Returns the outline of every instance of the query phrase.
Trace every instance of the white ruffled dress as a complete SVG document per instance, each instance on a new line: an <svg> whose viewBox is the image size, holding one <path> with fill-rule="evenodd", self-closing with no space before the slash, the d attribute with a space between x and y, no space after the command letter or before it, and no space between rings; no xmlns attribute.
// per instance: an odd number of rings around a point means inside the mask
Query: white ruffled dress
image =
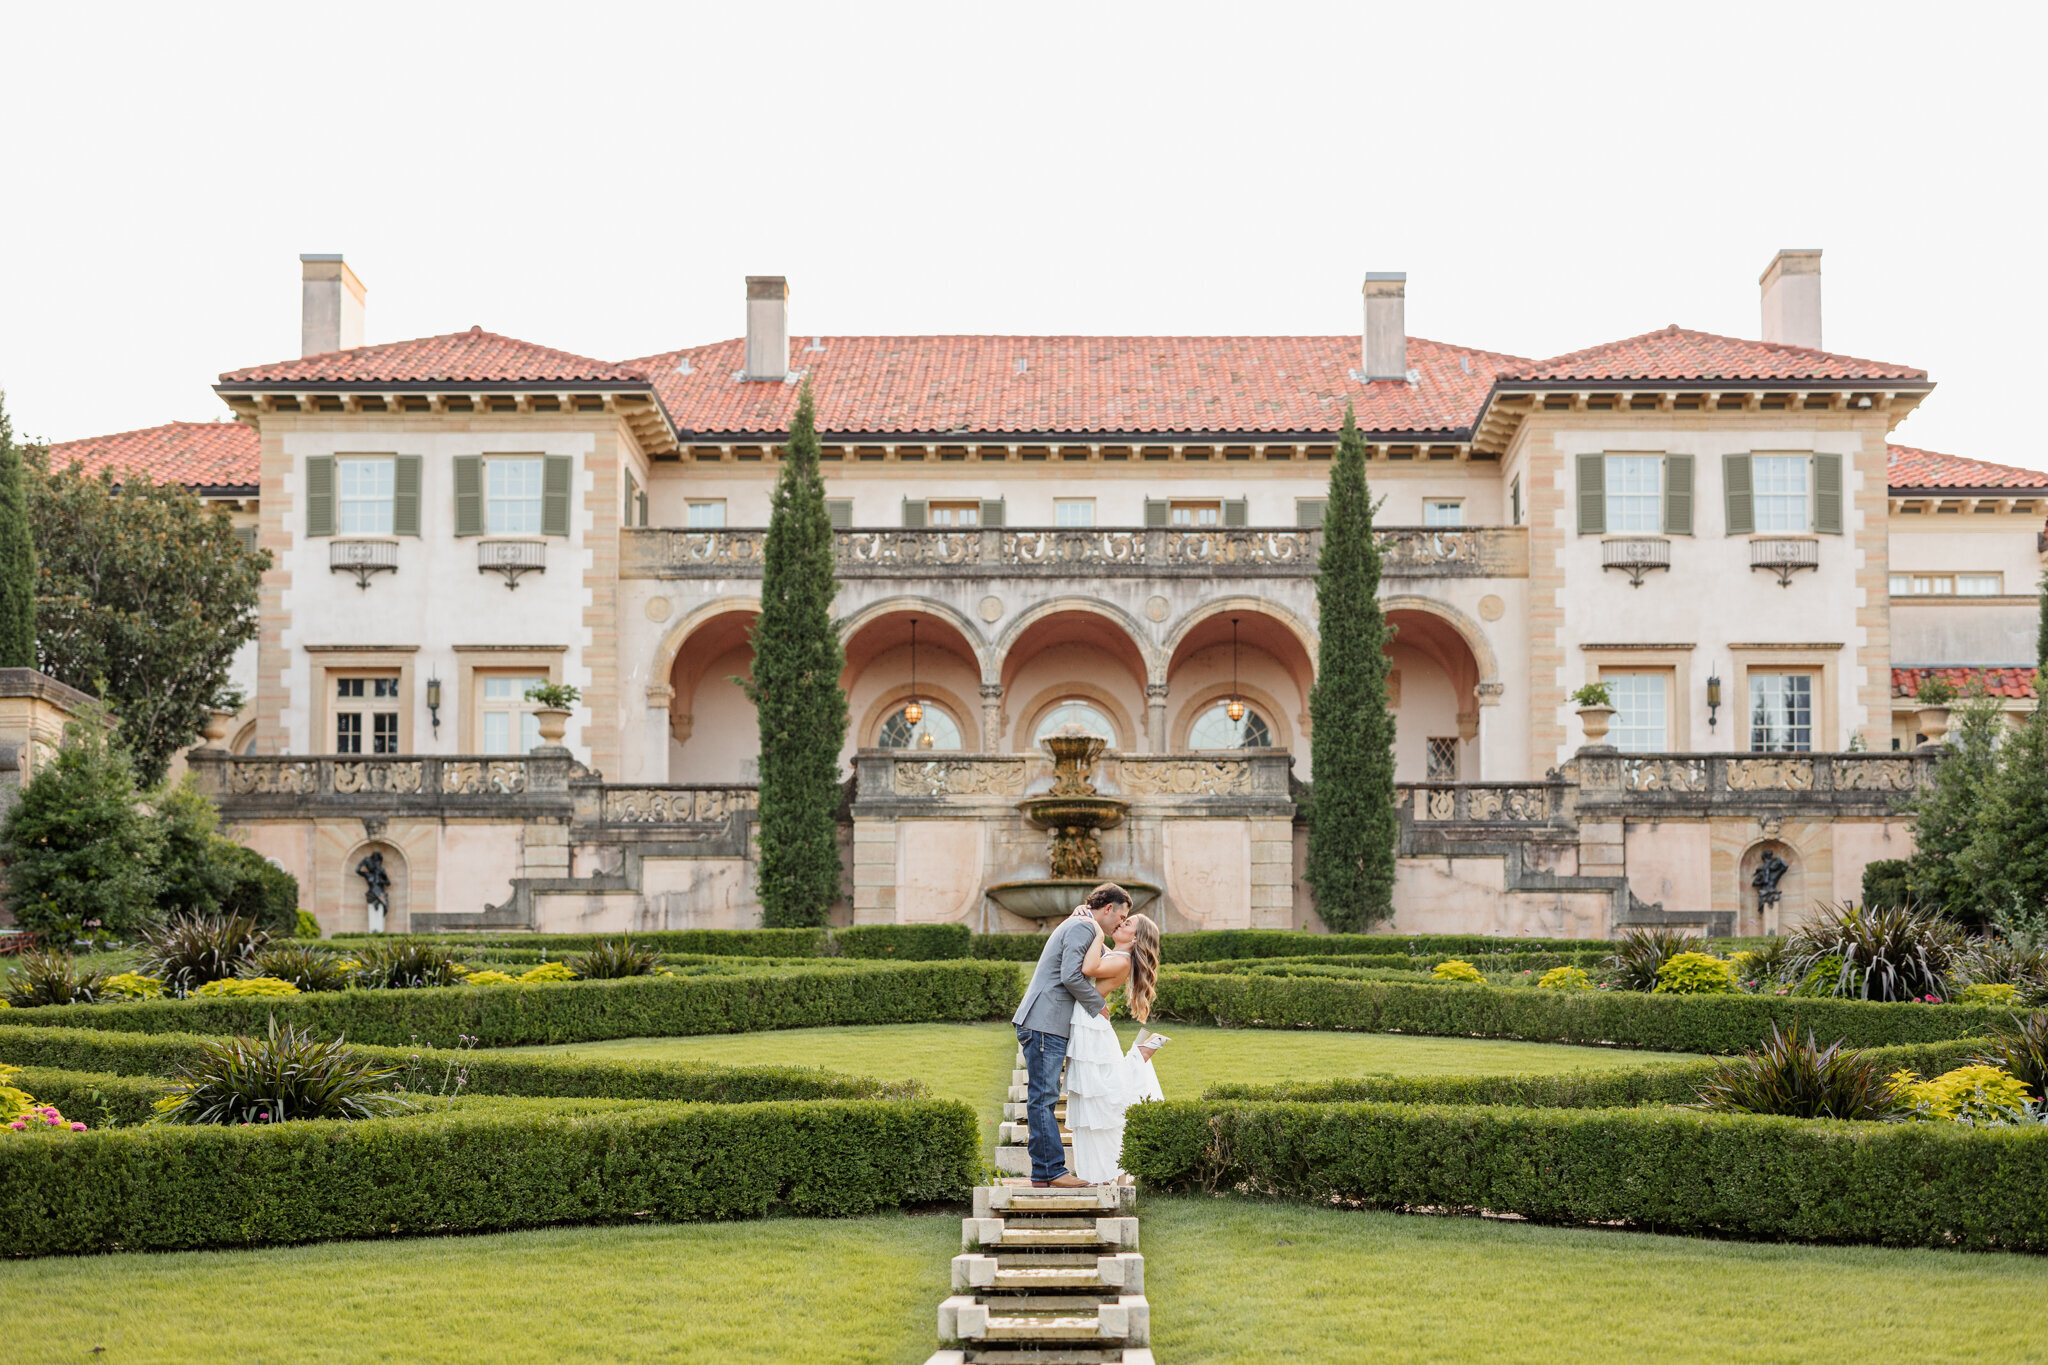
<svg viewBox="0 0 2048 1365"><path fill-rule="evenodd" d="M1135 1041L1129 1051L1121 1050L1115 1030L1106 1015L1090 1015L1084 1007L1076 1003L1070 1031L1065 1080L1067 1102L1066 1125L1073 1133L1074 1173L1092 1183L1110 1183L1118 1180L1126 1110L1136 1102L1164 1099L1152 1063L1140 1054Z"/></svg>

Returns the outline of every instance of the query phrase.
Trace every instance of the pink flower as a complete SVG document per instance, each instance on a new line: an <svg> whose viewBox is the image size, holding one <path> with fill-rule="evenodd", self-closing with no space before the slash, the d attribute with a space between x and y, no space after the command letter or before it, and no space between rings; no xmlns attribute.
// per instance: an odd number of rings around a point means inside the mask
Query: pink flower
<svg viewBox="0 0 2048 1365"><path fill-rule="evenodd" d="M12 1130L19 1131L25 1130L26 1124L20 1120L15 1120L9 1125Z"/></svg>
<svg viewBox="0 0 2048 1365"><path fill-rule="evenodd" d="M78 1132L88 1131L86 1125L81 1122L73 1122L71 1125L71 1131Z"/></svg>

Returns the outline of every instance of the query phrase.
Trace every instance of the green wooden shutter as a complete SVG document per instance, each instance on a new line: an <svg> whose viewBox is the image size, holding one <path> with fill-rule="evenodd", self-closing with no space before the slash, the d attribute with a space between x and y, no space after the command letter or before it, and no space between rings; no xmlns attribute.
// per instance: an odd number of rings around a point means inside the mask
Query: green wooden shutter
<svg viewBox="0 0 2048 1365"><path fill-rule="evenodd" d="M305 487L306 531L308 536L332 536L335 532L335 462L333 456L313 456L307 458Z"/></svg>
<svg viewBox="0 0 2048 1365"><path fill-rule="evenodd" d="M643 490L636 493L636 504L637 518L635 524L640 527L646 527L649 523L649 506L647 493Z"/></svg>
<svg viewBox="0 0 2048 1365"><path fill-rule="evenodd" d="M241 549L252 556L259 552L259 529L253 526L234 528L234 534Z"/></svg>
<svg viewBox="0 0 2048 1365"><path fill-rule="evenodd" d="M1578 533L1583 534L1605 534L1604 498L1604 454L1582 454L1577 457L1578 499Z"/></svg>
<svg viewBox="0 0 2048 1365"><path fill-rule="evenodd" d="M552 536L568 536L570 532L571 510L571 486L573 474L573 458L568 456L546 456L544 466L542 513L542 534Z"/></svg>
<svg viewBox="0 0 2048 1365"><path fill-rule="evenodd" d="M1303 528L1317 528L1323 525L1327 499L1317 498L1298 498L1296 502L1297 518L1297 526Z"/></svg>
<svg viewBox="0 0 2048 1365"><path fill-rule="evenodd" d="M980 511L980 524L985 527L1001 528L1005 526L1006 509L1004 498L982 499Z"/></svg>
<svg viewBox="0 0 2048 1365"><path fill-rule="evenodd" d="M853 504L851 499L828 499L826 503L831 525L835 530L848 529L852 526L852 516Z"/></svg>
<svg viewBox="0 0 2048 1365"><path fill-rule="evenodd" d="M1521 478L1518 474L1511 484L1511 525L1519 526L1522 521L1522 487Z"/></svg>
<svg viewBox="0 0 2048 1365"><path fill-rule="evenodd" d="M1751 534L1754 530L1754 508L1751 463L1749 454L1729 454L1723 456L1724 470L1724 492L1727 534Z"/></svg>
<svg viewBox="0 0 2048 1365"><path fill-rule="evenodd" d="M927 499L902 499L901 525L906 528L921 528L927 526Z"/></svg>
<svg viewBox="0 0 2048 1365"><path fill-rule="evenodd" d="M635 526L635 514L638 497L637 481L629 471L624 477L624 500L622 516L622 524L627 527Z"/></svg>
<svg viewBox="0 0 2048 1365"><path fill-rule="evenodd" d="M1169 526L1169 509L1167 501L1147 498L1144 504L1144 525L1148 528L1163 528Z"/></svg>
<svg viewBox="0 0 2048 1365"><path fill-rule="evenodd" d="M394 472L393 529L395 534L418 537L421 533L421 503L422 457L415 455L399 455L394 458Z"/></svg>
<svg viewBox="0 0 2048 1365"><path fill-rule="evenodd" d="M459 537L478 536L485 532L482 487L482 460L480 456L456 456L452 462L455 535Z"/></svg>
<svg viewBox="0 0 2048 1365"><path fill-rule="evenodd" d="M1842 458L1839 454L1817 453L1813 456L1815 499L1815 530L1820 533L1840 535L1843 531Z"/></svg>
<svg viewBox="0 0 2048 1365"><path fill-rule="evenodd" d="M1248 527L1248 500L1241 498L1224 500L1222 508L1223 522L1224 527Z"/></svg>
<svg viewBox="0 0 2048 1365"><path fill-rule="evenodd" d="M1664 488L1664 532L1669 535L1692 535L1694 523L1694 458L1688 454L1665 455L1663 462Z"/></svg>

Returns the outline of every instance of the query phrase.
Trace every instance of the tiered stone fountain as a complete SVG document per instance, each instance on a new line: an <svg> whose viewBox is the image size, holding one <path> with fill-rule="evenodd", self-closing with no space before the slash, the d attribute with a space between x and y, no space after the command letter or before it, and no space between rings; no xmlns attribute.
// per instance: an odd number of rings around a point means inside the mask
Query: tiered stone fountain
<svg viewBox="0 0 2048 1365"><path fill-rule="evenodd" d="M1130 802L1098 793L1093 781L1095 766L1108 745L1105 739L1071 726L1041 742L1054 760L1053 785L1048 791L1019 801L1018 806L1031 825L1050 832L1049 878L997 883L986 888L988 895L1007 911L1031 919L1064 918L1101 879L1099 872L1103 856L1097 833L1120 825L1128 811ZM1118 884L1131 894L1134 910L1142 909L1160 895L1160 887L1148 883L1119 880Z"/></svg>

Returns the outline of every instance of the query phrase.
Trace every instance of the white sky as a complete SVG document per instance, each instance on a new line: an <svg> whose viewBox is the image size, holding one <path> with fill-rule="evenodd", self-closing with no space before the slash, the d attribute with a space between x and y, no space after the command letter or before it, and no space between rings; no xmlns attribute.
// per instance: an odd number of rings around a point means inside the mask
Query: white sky
<svg viewBox="0 0 2048 1365"><path fill-rule="evenodd" d="M2048 468L2039 428L2016 417L2042 377L2048 296L2041 267L2043 5L1415 5L990 4L445 5L10 6L0 140L10 205L0 216L0 381L19 433L58 440L226 413L208 387L219 371L298 354L298 252L341 250L369 288L369 341L484 328L612 360L740 334L746 273L787 274L795 333L1345 333L1359 328L1364 272L1406 269L1411 334L1540 357L1676 323L1745 337L1759 334L1758 275L1779 246L1824 248L1824 340L1833 350L1927 367L1941 387L1893 439L1979 458Z"/></svg>

